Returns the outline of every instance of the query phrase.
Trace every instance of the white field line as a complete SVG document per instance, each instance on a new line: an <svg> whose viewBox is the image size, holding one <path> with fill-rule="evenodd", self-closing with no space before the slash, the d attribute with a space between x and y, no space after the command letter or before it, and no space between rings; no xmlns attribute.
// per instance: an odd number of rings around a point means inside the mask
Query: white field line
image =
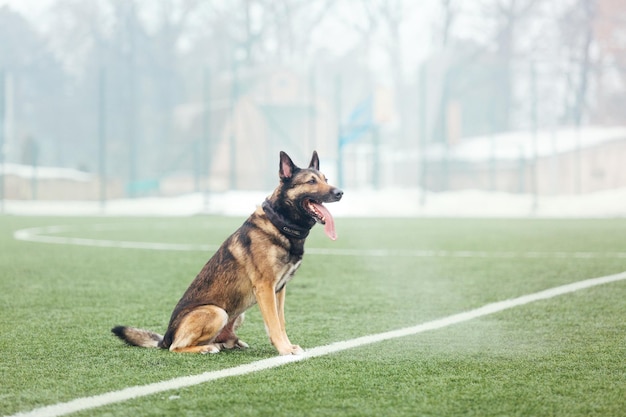
<svg viewBox="0 0 626 417"><path fill-rule="evenodd" d="M341 249L319 248L307 248L305 252L309 255L338 256L376 257L388 257L392 256L405 257L441 257L464 258L577 258L582 259L605 258L626 258L626 252L582 252L548 251L544 252L536 251L519 252L511 251L462 251L403 249ZM200 251L205 252L218 250L219 245L129 241L125 241L57 236L49 236L53 234L63 233L72 230L67 226L45 226L18 230L13 234L16 240L42 243L115 248L174 251ZM103 225L95 225L94 230L99 230Z"/></svg>
<svg viewBox="0 0 626 417"><path fill-rule="evenodd" d="M50 234L64 233L72 229L66 226L45 226L18 230L14 232L14 239L24 241L53 244L118 248L175 251L206 251L217 250L219 246L209 245L185 244L151 242L129 241L122 241L101 239L81 238L57 236L50 236Z"/></svg>
<svg viewBox="0 0 626 417"><path fill-rule="evenodd" d="M287 364L393 339L414 335L428 331L435 330L534 302L548 299L592 287L619 281L626 279L626 271L617 274L585 280L506 300L489 304L478 308L414 326L333 343L328 345L320 346L307 350L302 355L288 356L278 356L238 366L217 371L206 372L201 374L176 378L160 382L139 386L135 386L94 396L79 398L71 401L38 408L30 411L16 414L9 417L56 417L125 401L166 391L179 389L225 378L238 376L282 366Z"/></svg>

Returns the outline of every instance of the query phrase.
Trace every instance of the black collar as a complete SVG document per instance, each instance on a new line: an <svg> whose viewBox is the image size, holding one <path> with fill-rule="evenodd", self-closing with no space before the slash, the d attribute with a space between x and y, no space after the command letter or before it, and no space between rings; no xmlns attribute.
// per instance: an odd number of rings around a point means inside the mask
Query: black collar
<svg viewBox="0 0 626 417"><path fill-rule="evenodd" d="M262 207L266 215L272 224L284 235L288 237L299 239L305 239L308 235L310 231L310 228L304 228L296 225L292 223L287 220L282 216L276 212L267 199L263 202Z"/></svg>

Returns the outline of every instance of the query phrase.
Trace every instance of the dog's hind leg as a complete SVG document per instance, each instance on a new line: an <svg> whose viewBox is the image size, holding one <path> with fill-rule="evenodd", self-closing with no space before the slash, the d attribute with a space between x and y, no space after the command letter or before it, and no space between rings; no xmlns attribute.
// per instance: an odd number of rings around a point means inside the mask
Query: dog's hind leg
<svg viewBox="0 0 626 417"><path fill-rule="evenodd" d="M172 343L169 348L170 351L185 353L218 353L220 350L220 344L214 342L217 336L228 323L228 314L222 308L212 305L205 305L197 308L188 313L181 321L175 333Z"/></svg>
<svg viewBox="0 0 626 417"><path fill-rule="evenodd" d="M242 314L233 319L224 327L215 340L215 343L219 343L224 349L244 349L249 347L248 344L238 338L235 332L239 326L243 323L245 317L245 313Z"/></svg>

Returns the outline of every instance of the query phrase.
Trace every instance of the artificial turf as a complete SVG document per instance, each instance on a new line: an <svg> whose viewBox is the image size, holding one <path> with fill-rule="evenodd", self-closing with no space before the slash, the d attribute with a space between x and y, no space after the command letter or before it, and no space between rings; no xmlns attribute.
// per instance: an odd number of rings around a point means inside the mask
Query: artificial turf
<svg viewBox="0 0 626 417"><path fill-rule="evenodd" d="M74 415L129 415L138 416L235 414L246 416L279 415L343 416L356 415L454 416L459 415L509 415L626 416L626 282L622 281L530 304L435 331L346 351L240 377L234 377L81 412ZM0 221L0 332L1 372L0 411L5 415L133 386L235 366L274 356L257 307L251 309L238 335L252 346L247 350L208 355L184 355L126 346L109 333L112 325L126 324L163 332L174 304L211 254L208 250L164 251L47 244L13 240L13 232L23 228L61 224L69 227L57 235L96 239L217 245L244 220L240 218L217 217L159 218L51 218L1 216ZM363 254L308 254L287 291L287 330L291 341L307 348L420 323L555 286L626 270L626 220L336 219L339 239L332 243L317 229L311 233L306 248L364 250ZM447 251L445 256L373 255L371 249ZM455 256L452 251L470 251L469 256Z"/></svg>

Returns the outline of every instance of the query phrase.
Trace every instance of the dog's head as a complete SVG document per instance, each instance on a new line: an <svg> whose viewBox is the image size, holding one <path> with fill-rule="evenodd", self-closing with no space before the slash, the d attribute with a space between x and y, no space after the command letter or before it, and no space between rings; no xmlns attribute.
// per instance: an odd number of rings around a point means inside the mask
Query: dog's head
<svg viewBox="0 0 626 417"><path fill-rule="evenodd" d="M294 221L300 220L309 223L311 228L316 222L323 224L326 233L331 239L335 240L334 220L332 216L322 203L326 203L339 201L343 195L343 191L329 184L324 174L319 171L319 155L314 151L308 168L298 168L286 153L280 151L279 175L281 183L276 191L280 191L279 203L289 207L290 215Z"/></svg>

